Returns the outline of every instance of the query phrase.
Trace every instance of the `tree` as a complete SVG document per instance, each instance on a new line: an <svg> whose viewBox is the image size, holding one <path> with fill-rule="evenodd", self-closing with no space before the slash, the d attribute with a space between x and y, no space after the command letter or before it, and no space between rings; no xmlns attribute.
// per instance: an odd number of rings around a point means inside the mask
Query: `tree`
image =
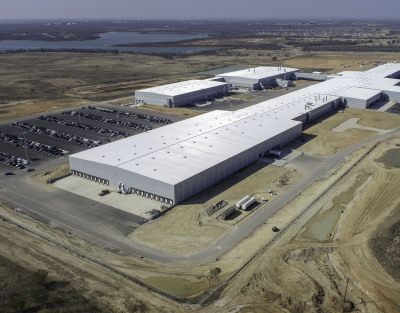
<svg viewBox="0 0 400 313"><path fill-rule="evenodd" d="M24 298L20 296L12 297L8 304L10 308L15 310L17 312L23 312L25 305L26 301L25 298Z"/></svg>
<svg viewBox="0 0 400 313"><path fill-rule="evenodd" d="M43 285L46 279L47 279L48 273L46 270L40 269L33 273L32 274L32 280L36 283L42 285Z"/></svg>

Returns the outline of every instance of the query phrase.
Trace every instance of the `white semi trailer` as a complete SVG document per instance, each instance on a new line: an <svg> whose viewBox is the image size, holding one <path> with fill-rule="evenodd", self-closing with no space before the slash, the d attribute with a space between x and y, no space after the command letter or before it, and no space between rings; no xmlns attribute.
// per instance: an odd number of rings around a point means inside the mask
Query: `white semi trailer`
<svg viewBox="0 0 400 313"><path fill-rule="evenodd" d="M251 197L246 195L246 196L237 202L235 206L237 207L235 208L241 208L244 203L248 201Z"/></svg>
<svg viewBox="0 0 400 313"><path fill-rule="evenodd" d="M251 197L250 199L241 205L241 209L244 210L246 210L253 205L256 201L255 197Z"/></svg>

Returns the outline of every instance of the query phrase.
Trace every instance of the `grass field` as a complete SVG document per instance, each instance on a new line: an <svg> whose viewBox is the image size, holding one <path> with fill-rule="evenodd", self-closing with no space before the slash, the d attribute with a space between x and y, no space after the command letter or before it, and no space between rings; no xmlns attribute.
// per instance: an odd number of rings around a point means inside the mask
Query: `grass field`
<svg viewBox="0 0 400 313"><path fill-rule="evenodd" d="M124 102L134 102L134 91L140 89L190 79L201 79L207 77L193 74L202 71L234 65L249 67L265 65L276 66L288 66L308 71L321 70L329 73L347 70L363 70L372 67L376 62L397 60L397 53L343 53L321 52L308 53L292 48L286 48L278 51L270 50L253 50L238 48L228 51L217 51L212 55L201 55L164 57L149 55L115 54L63 53L28 53L6 54L0 54L0 78L0 120L5 120L57 109L105 101L111 101L124 97Z"/></svg>

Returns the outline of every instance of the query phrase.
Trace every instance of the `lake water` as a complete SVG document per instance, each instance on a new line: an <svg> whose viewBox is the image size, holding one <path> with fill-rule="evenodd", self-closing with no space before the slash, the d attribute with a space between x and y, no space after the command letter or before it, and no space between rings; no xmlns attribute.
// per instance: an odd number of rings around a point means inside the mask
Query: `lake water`
<svg viewBox="0 0 400 313"><path fill-rule="evenodd" d="M138 43L161 42L171 42L185 40L206 38L208 35L194 34L148 34L119 32L118 32L100 34L100 38L94 40L74 41L42 41L20 40L8 40L0 41L0 52L10 51L14 51L22 49L28 50L47 49L94 49L111 50L126 51L151 54L154 53L175 53L179 54L194 51L210 50L215 48L199 47L176 47L172 46L168 47L112 47L115 45Z"/></svg>

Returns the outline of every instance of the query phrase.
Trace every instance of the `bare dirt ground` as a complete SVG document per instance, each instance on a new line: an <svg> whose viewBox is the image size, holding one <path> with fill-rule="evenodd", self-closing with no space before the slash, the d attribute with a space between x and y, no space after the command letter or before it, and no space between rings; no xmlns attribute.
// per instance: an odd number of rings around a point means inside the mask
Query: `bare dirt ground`
<svg viewBox="0 0 400 313"><path fill-rule="evenodd" d="M129 237L133 240L169 253L192 253L205 249L234 226L238 226L248 215L252 214L253 210L245 211L238 211L234 218L223 221L217 217L225 210L247 195L253 196L261 203L261 197L271 202L275 196L269 194L267 190L272 189L279 194L288 188L301 177L300 173L294 169L274 166L261 162L256 162L228 178L201 192L197 195L178 205L161 219L147 224L133 232ZM226 206L213 214L209 216L206 208L222 200L228 201Z"/></svg>
<svg viewBox="0 0 400 313"><path fill-rule="evenodd" d="M316 156L324 156L332 154L343 148L351 145L364 139L373 137L377 135L376 131L354 128L349 129L344 132L336 132L332 130L351 118L359 118L357 124L361 126L370 127L385 130L390 130L398 128L400 124L400 116L395 114L377 112L369 110L353 109L348 108L341 113L335 113L330 118L324 117L316 119L316 124L306 129L303 133L302 137L298 139L295 143L289 144L289 147L296 148L309 155Z"/></svg>
<svg viewBox="0 0 400 313"><path fill-rule="evenodd" d="M156 312L186 312L185 308L145 289L102 267L69 251L17 227L4 220L0 220L0 238L2 255L5 259L20 266L29 271L46 270L49 274L49 280L68 281L73 289L77 290L79 294L87 299L95 299L96 306L105 312L145 312L149 310ZM45 234L65 246L92 256L100 256L104 260L109 258L108 262L119 264L123 258L77 238L45 225L19 213L17 215L2 205L0 209L2 216L6 215L18 219L18 222L40 234ZM125 266L136 272L144 268L131 260Z"/></svg>
<svg viewBox="0 0 400 313"><path fill-rule="evenodd" d="M41 183L46 183L48 180L56 178L69 173L70 169L69 164L63 164L53 168L42 171L31 175L34 181Z"/></svg>
<svg viewBox="0 0 400 313"><path fill-rule="evenodd" d="M96 305L108 312L187 312L191 309L140 286L90 259L97 260L177 296L190 298L228 278L259 251L259 255L234 277L213 303L200 310L206 312L342 312L346 309L358 309L362 312L400 312L400 285L396 275L398 262L383 262L390 257L397 261L398 235L394 226L399 220L399 169L386 166L376 160L387 150L400 145L399 139L395 138L380 144L312 206L307 214L298 219L270 245L264 247L276 235L270 228L275 225L283 229L327 188L337 180L373 147L362 148L350 155L342 165L324 179L314 183L288 205L271 217L267 222L217 261L197 266L180 266L155 264L147 260L112 253L3 206L0 210L2 215L54 241L50 242L0 219L0 252L4 258L32 272L45 268L52 280L68 280L72 288L87 299L96 299ZM129 103L135 89L194 78L203 78L192 73L234 64L243 66L280 65L309 70L322 70L328 72L347 70L361 70L371 67L378 61L396 60L396 53L336 53L320 52L311 54L295 50L268 51L236 49L228 53L221 52L212 57L199 55L168 58L140 55L131 55L56 53L27 53L0 55L0 73L8 73L0 77L0 119L5 120L61 108L123 98ZM256 164L233 177L234 183L226 181L178 207L157 222L149 224L130 236L134 239L166 251L177 252L183 248L190 252L209 246L211 241L238 224L252 212L243 213L235 219L225 222L214 219L220 211L209 217L205 210L207 206L221 200L227 200L229 206L247 194L255 193L258 200L262 197L273 199L265 193L270 188L281 192L300 178L301 170L288 166L281 168ZM374 131L362 129L351 129L337 134L331 130L351 118L359 118L358 125L388 130L400 127L399 116L363 110L347 109L308 128L302 138L292 145L310 156L325 156L351 144L376 135ZM197 114L187 108L175 114ZM160 110L145 105L143 109ZM349 279L348 290L345 297L347 279ZM162 245L168 238L169 246Z"/></svg>
<svg viewBox="0 0 400 313"><path fill-rule="evenodd" d="M214 302L199 311L209 312L342 312L344 308L354 306L362 312L397 312L400 286L388 273L396 263L386 269L380 265L372 250L374 238L388 238L389 234L383 230L400 218L395 209L399 204L398 195L400 186L399 169L387 166L377 161L385 151L400 145L400 137L379 144L355 167L351 170L352 165L362 158L373 146L360 149L351 154L343 165L326 178L313 184L298 197L272 217L264 226L259 228L216 262L191 267L153 264L147 260L112 253L36 221L22 214L2 207L0 213L45 236L49 236L59 243L169 292L184 297L192 296L224 280L241 267L275 235L271 230L273 224L283 229L326 188L342 176L347 170L351 171L329 190L327 194L311 207L310 211L279 237L240 272ZM137 285L115 273L67 250L35 236L4 221L0 221L2 253L4 257L30 271L41 269L47 270L53 280L68 280L72 287L87 299L96 299L95 305L109 312L181 312L192 311L189 307L178 304ZM339 219L334 222L328 238L322 240L313 238L308 229L321 221L320 216L345 203ZM345 299L352 302L342 303L348 277L349 284ZM396 252L396 237L392 237L391 251ZM338 194L344 198L338 203ZM386 250L379 253L387 256ZM286 170L277 167L277 171Z"/></svg>
<svg viewBox="0 0 400 313"><path fill-rule="evenodd" d="M399 138L378 145L378 146L323 197L313 207L309 214L295 223L292 229L284 234L236 276L216 302L204 308L205 312L225 311L250 312L341 312L345 305L352 307L352 303L342 301L347 279L351 279L345 298L366 312L396 312L399 285L389 274L391 266L386 271L378 262L370 248L374 238L386 238L390 236L378 228L393 222L394 207L398 204L399 170L376 161L385 151L400 144ZM184 297L191 297L224 280L241 267L275 235L271 230L273 224L283 229L328 186L334 182L372 147L366 147L355 152L349 156L344 164L325 179L314 183L297 198L267 221L265 227L261 227L215 262L196 266L163 266L129 256L119 256L45 225L17 212L2 207L1 213L44 235L49 236L63 245L79 251L172 294ZM86 298L97 298L96 304L112 312L140 311L142 307L155 312L185 312L189 308L155 294L98 265L3 221L1 221L2 256L32 271L45 268L54 279L66 280ZM239 173L233 179L237 184L228 181L222 182L218 191L209 190L193 199L162 219L143 228L135 236L158 247L161 235L178 241L180 230L173 230L174 219L182 221L186 228L183 235L188 236L202 249L209 244L203 237L209 232L217 236L231 227L236 221L221 222L207 215L205 211L207 204L224 199L233 203L247 193L256 192L256 198L266 197L266 191L270 186L280 192L279 185L292 184L301 174L292 167L282 168L257 163ZM327 239L315 239L309 229L321 222L326 212L334 210L333 205L344 205L339 219L332 222L329 214L326 218L332 228ZM332 127L341 123L344 113L339 113L327 119ZM169 251L181 251L183 241L176 245L169 245ZM381 257L387 255L387 249L379 252ZM378 124L366 123L372 127L383 126ZM325 137L330 134L321 132L318 136ZM338 194L345 199L337 203ZM320 215L312 216L321 209Z"/></svg>
<svg viewBox="0 0 400 313"><path fill-rule="evenodd" d="M398 244L397 233L386 231L388 225L394 225L400 218L398 211L399 201L400 169L386 168L383 164L376 161L387 149L391 149L400 144L400 138L398 137L377 145L371 152L322 198L315 205L313 210L321 210L321 214L317 215L309 221L305 218L297 222L294 227L272 245L254 262L232 281L230 287L213 306L213 309L221 308L220 312L339 312L357 310L361 312L398 312L400 308L400 282L388 273L397 269L397 263L387 262L382 267L373 251L381 252L380 259L397 254ZM344 205L338 221L334 223L329 237L323 240L313 239L307 232L312 224L319 224L318 220L323 213L334 209L339 194L343 194L344 199L339 199ZM389 237L391 245L389 250L383 250L376 247L380 240ZM354 193L354 197L345 198L349 190ZM302 196L289 206L301 203ZM349 282L346 294L347 278Z"/></svg>

